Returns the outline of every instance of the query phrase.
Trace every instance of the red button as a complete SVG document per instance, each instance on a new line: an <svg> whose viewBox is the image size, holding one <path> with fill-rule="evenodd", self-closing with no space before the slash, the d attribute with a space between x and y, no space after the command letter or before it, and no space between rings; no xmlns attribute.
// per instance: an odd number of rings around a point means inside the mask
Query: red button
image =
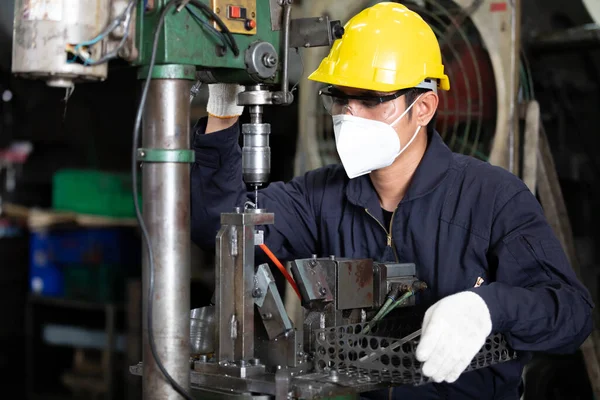
<svg viewBox="0 0 600 400"><path fill-rule="evenodd" d="M241 10L239 6L229 6L229 14L230 18L241 18Z"/></svg>
<svg viewBox="0 0 600 400"><path fill-rule="evenodd" d="M255 20L248 19L250 20L246 20L246 22L245 26L247 30L251 30L255 28L256 27L256 23Z"/></svg>
<svg viewBox="0 0 600 400"><path fill-rule="evenodd" d="M505 2L494 2L490 4L490 12L496 12L503 11L507 11L507 3Z"/></svg>

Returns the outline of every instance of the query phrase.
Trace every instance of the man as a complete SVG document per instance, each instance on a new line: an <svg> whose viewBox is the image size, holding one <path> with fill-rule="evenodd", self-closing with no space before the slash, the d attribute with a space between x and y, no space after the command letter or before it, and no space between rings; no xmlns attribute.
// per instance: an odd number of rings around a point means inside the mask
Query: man
<svg viewBox="0 0 600 400"><path fill-rule="evenodd" d="M309 78L329 85L320 94L333 119L337 147L342 163L311 171L287 183L275 182L259 192L260 206L276 214L275 225L265 227L266 244L282 259L305 258L312 254L416 263L419 277L430 286L417 300L430 306L424 318L416 357L423 362L422 371L435 382L421 387L394 388L393 398L496 399L519 399L523 367L532 351L574 352L592 331L591 312L593 306L588 293L575 276L535 197L519 178L502 169L450 151L432 127L438 104L437 89L449 90L437 40L429 26L417 15L398 3L380 3L359 13L346 24L344 37L334 43L329 55ZM253 198L242 181L238 118L243 109L235 104L237 86L212 85L207 109L210 116L197 124L194 140L197 161L192 170L192 235L197 244L211 249L219 226L219 215ZM491 332L502 332L521 359L462 374Z"/></svg>

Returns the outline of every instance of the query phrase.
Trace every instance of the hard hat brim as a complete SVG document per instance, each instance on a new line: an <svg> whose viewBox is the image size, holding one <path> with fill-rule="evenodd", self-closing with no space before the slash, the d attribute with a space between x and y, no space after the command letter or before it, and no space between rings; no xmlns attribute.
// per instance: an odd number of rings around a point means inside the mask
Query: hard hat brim
<svg viewBox="0 0 600 400"><path fill-rule="evenodd" d="M342 77L323 73L316 69L308 78L309 80L326 84L353 88L381 92L391 92L403 89L415 87L428 77L419 78L413 82L406 82L400 86L397 84L390 84L379 82L375 82L372 80L359 80L355 77L351 79L346 79ZM442 90L448 91L450 88L449 78L444 74L438 81L438 88Z"/></svg>

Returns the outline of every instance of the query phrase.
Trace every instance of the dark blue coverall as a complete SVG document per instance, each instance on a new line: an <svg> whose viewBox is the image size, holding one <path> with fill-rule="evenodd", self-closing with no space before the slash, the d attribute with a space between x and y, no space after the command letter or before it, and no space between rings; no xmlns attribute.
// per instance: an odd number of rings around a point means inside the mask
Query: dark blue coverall
<svg viewBox="0 0 600 400"><path fill-rule="evenodd" d="M389 226L384 226L382 207L368 175L349 180L341 165L332 165L308 172L287 183L273 182L259 193L260 207L275 213L275 224L264 227L266 243L281 260L289 260L319 255L416 263L418 278L428 283L429 288L418 300L423 304L431 304L444 297L461 291L472 290L482 297L490 310L493 332L503 332L511 346L522 355L517 360L465 373L455 383L433 383L418 387L404 386L393 389L393 397L400 399L519 399L522 369L531 357L529 352L575 352L591 332L593 303L587 290L577 279L537 200L522 181L507 171L470 157L451 152L437 132L429 132L426 152L404 197L394 213ZM206 119L201 119L194 128L193 147L196 153L196 161L192 168L192 239L203 249L214 249L215 237L220 225L220 214L253 199L242 180L241 150L239 144L239 123L226 130L205 135ZM473 288L479 276L485 280L482 286Z"/></svg>

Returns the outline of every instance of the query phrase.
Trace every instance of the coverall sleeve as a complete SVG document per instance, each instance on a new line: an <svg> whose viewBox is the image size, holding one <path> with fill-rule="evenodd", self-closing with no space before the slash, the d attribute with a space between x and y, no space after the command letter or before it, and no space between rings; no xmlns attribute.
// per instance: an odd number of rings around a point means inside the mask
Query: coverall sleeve
<svg viewBox="0 0 600 400"><path fill-rule="evenodd" d="M239 123L234 124L231 128L205 135L207 119L203 117L193 129L193 148L195 152L195 161L191 170L191 228L192 240L200 247L206 250L214 249L216 236L220 226L220 213L225 212L232 212L235 207L244 207L247 200L254 201L254 193L248 191L242 177L241 149L239 145ZM307 257L314 253L317 233L315 213L310 197L314 192L314 187L319 178L317 172L310 172L303 176L298 177L288 183L273 182L259 192L259 207L275 214L275 224L261 227L265 232L265 244L282 260Z"/></svg>
<svg viewBox="0 0 600 400"><path fill-rule="evenodd" d="M488 261L496 275L494 282L471 290L482 296L488 306L492 317L493 331L503 333L514 350L570 353L576 351L592 331L592 316L593 303L589 293L576 276L557 238L549 225L535 196L528 189L522 188L501 206L493 222L491 247Z"/></svg>

